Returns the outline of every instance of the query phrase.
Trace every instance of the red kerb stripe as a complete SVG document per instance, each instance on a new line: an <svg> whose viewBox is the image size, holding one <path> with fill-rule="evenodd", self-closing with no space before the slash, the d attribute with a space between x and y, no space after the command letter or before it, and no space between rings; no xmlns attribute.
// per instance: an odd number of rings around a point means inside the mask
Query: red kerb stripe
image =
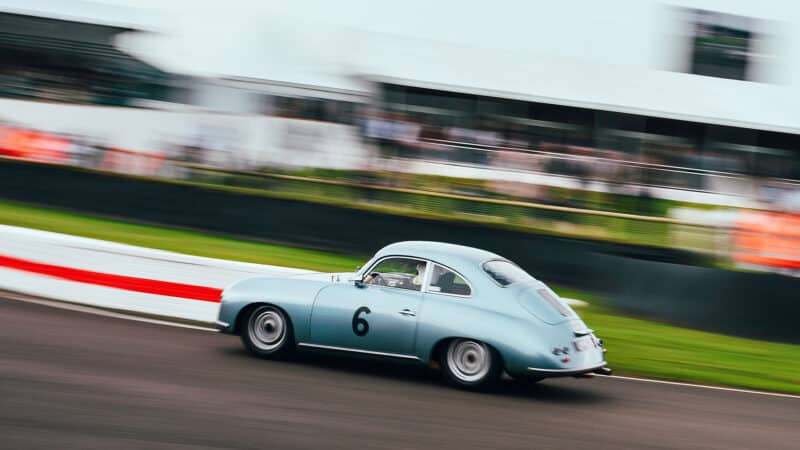
<svg viewBox="0 0 800 450"><path fill-rule="evenodd" d="M41 274L67 280L138 292L212 302L220 302L222 290L216 288L171 282L97 272L60 266L0 255L0 266L23 271Z"/></svg>

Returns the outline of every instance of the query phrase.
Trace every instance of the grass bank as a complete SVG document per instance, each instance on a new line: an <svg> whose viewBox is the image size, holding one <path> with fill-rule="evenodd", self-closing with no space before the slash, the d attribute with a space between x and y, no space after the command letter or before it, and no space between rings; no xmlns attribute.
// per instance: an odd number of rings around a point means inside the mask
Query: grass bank
<svg viewBox="0 0 800 450"><path fill-rule="evenodd" d="M620 373L674 380L794 393L800 393L800 345L773 343L698 331L626 316L604 305L600 297L564 287L554 286L561 295L589 301L591 305L579 309L582 318L607 342L609 365ZM364 262L364 258L243 240L183 230L130 223L7 202L0 202L0 224L20 226L209 257L328 271L350 270Z"/></svg>
<svg viewBox="0 0 800 450"><path fill-rule="evenodd" d="M223 236L179 229L137 224L15 203L0 201L0 224L24 227L74 235L200 256L256 263L276 265L322 271L337 271L352 270L359 264L364 260L351 256L231 238Z"/></svg>

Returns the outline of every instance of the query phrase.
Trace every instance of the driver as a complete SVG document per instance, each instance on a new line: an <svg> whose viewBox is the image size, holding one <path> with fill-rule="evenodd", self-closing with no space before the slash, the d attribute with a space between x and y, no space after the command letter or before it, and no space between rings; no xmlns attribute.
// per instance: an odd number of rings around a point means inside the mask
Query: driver
<svg viewBox="0 0 800 450"><path fill-rule="evenodd" d="M374 283L379 276L379 272L373 272L364 277L363 282L363 283L368 284L374 284Z"/></svg>
<svg viewBox="0 0 800 450"><path fill-rule="evenodd" d="M423 262L418 262L416 265L416 269L417 275L411 280L416 289L420 289L422 284L422 280L426 264Z"/></svg>

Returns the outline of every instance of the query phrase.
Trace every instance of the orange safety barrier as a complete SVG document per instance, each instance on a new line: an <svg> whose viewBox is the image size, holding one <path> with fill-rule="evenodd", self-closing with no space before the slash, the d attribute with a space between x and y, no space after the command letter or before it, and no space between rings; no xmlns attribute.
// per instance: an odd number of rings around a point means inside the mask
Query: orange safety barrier
<svg viewBox="0 0 800 450"><path fill-rule="evenodd" d="M800 269L800 215L796 214L753 211L742 212L737 222L734 234L734 245L733 258L737 262L771 267L793 269Z"/></svg>
<svg viewBox="0 0 800 450"><path fill-rule="evenodd" d="M32 130L9 127L1 127L0 132L0 155L35 161L52 162L66 163L69 159L69 147L72 143L69 139L48 133Z"/></svg>

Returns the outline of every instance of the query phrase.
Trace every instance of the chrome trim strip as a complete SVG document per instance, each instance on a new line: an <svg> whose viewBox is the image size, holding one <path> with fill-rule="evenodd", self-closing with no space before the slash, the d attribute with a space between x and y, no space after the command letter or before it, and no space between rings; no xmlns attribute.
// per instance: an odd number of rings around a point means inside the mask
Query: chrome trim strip
<svg viewBox="0 0 800 450"><path fill-rule="evenodd" d="M467 295L453 294L440 292L430 291L426 291L426 294L431 294L447 296L460 298L464 299L473 297L471 296L473 295Z"/></svg>
<svg viewBox="0 0 800 450"><path fill-rule="evenodd" d="M428 284L433 272L433 263L429 260L425 260L426 264L425 274L423 275L422 284L420 288L420 292L425 293L427 289Z"/></svg>
<svg viewBox="0 0 800 450"><path fill-rule="evenodd" d="M349 352L379 356L391 357L395 358L415 360L419 360L417 356L380 352L372 351L348 348L315 344L303 343L297 343L298 346L321 349L328 350L342 351Z"/></svg>
<svg viewBox="0 0 800 450"><path fill-rule="evenodd" d="M583 368L571 369L573 368L563 369L545 369L530 367L526 368L528 372L543 374L562 375L566 375L579 374L593 371L602 367L606 366L607 363L605 361L597 365Z"/></svg>
<svg viewBox="0 0 800 450"><path fill-rule="evenodd" d="M229 327L230 325L230 324L219 320L215 320L214 322L217 327L225 329Z"/></svg>

